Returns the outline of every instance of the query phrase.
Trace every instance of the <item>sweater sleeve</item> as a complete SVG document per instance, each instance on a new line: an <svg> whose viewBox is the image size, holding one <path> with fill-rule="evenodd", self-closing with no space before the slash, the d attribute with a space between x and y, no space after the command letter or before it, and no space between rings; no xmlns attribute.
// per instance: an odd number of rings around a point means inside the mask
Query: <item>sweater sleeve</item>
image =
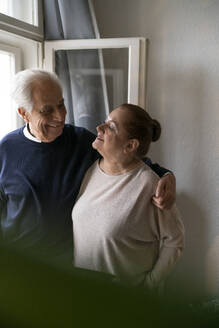
<svg viewBox="0 0 219 328"><path fill-rule="evenodd" d="M0 183L0 219L1 217L1 216L4 204L5 204L5 197L2 186L1 185Z"/></svg>
<svg viewBox="0 0 219 328"><path fill-rule="evenodd" d="M151 159L147 157L143 160L159 177L165 176L164 175L167 173L169 173L174 174L169 170L167 169L162 167L158 164L156 163L152 163Z"/></svg>
<svg viewBox="0 0 219 328"><path fill-rule="evenodd" d="M147 274L145 283L149 287L158 287L166 278L171 271L177 261L181 255L182 251L184 247L184 226L181 220L179 212L175 205L169 210L164 210L162 211L155 207L155 214L157 218L160 235L161 242L159 256L151 272Z"/></svg>

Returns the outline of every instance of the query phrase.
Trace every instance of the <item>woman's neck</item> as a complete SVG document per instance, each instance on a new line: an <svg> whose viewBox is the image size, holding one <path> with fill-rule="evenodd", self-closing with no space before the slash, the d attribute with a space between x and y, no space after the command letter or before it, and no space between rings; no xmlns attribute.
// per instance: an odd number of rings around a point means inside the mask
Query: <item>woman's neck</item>
<svg viewBox="0 0 219 328"><path fill-rule="evenodd" d="M101 170L107 174L112 175L117 175L125 173L129 171L142 164L142 161L139 159L132 158L132 159L119 160L115 160L103 158L100 161L100 166Z"/></svg>

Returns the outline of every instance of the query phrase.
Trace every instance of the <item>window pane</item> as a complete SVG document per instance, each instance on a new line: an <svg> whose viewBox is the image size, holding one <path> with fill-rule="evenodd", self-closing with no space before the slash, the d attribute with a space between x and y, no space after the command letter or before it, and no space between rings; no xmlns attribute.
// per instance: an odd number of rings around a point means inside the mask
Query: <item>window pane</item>
<svg viewBox="0 0 219 328"><path fill-rule="evenodd" d="M65 102L67 109L67 117L66 121L86 128L96 134L96 126L103 122L110 111L123 103L128 102L128 48L110 48L97 50L95 49L59 50L55 52L55 71L61 80L63 85Z"/></svg>
<svg viewBox="0 0 219 328"><path fill-rule="evenodd" d="M0 12L6 15L10 16L27 23L38 26L37 9L37 0L0 0Z"/></svg>
<svg viewBox="0 0 219 328"><path fill-rule="evenodd" d="M1 52L0 50L0 79L1 101L1 106L0 110L1 114L0 125L0 139L7 133L13 130L15 125L16 113L14 109L13 108L11 99L10 94L11 81L14 74L14 70L15 62L14 57L12 54L5 52Z"/></svg>
<svg viewBox="0 0 219 328"><path fill-rule="evenodd" d="M111 49L103 49L102 51L104 64L104 68L106 81L107 91L109 103L109 107L110 111L123 103L126 103L128 99L128 55L128 48L113 48Z"/></svg>
<svg viewBox="0 0 219 328"><path fill-rule="evenodd" d="M98 50L92 49L86 50L60 50L55 52L55 70L61 81L63 86L63 93L67 110L67 116L66 121L69 123L74 123L75 125L84 127L96 134L96 126L105 120L107 113L106 107L107 97L104 92L103 83L100 66Z"/></svg>

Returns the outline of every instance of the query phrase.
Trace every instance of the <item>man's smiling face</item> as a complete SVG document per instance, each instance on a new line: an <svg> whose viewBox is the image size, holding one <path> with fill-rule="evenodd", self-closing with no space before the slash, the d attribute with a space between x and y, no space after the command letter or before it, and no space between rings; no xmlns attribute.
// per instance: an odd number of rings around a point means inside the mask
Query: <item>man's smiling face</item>
<svg viewBox="0 0 219 328"><path fill-rule="evenodd" d="M50 142L54 140L61 135L64 127L66 112L64 101L61 88L54 82L50 80L42 80L38 82L34 82L32 93L33 107L31 112L26 112L25 121L29 123L29 127L31 134L40 140L44 142Z"/></svg>

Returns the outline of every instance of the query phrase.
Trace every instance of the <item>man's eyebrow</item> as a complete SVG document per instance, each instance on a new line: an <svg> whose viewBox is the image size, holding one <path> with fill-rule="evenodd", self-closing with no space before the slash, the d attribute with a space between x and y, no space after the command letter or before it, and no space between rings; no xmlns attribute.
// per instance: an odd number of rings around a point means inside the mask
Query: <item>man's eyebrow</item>
<svg viewBox="0 0 219 328"><path fill-rule="evenodd" d="M49 104L45 104L40 108L43 109L49 109L53 106Z"/></svg>

